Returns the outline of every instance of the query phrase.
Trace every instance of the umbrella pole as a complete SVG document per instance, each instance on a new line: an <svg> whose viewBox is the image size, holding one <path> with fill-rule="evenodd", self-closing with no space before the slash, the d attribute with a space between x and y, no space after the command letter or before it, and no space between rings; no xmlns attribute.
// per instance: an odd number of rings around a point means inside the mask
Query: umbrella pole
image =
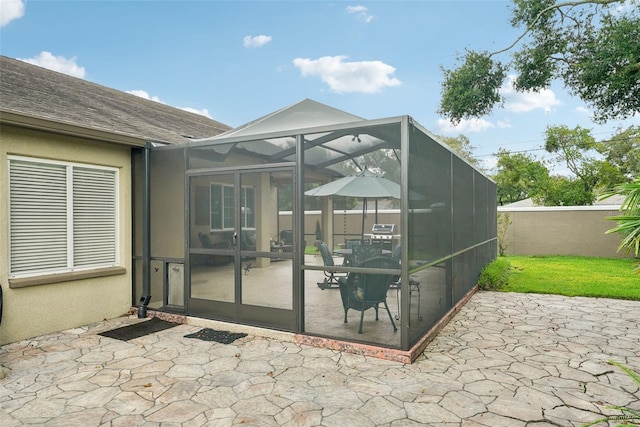
<svg viewBox="0 0 640 427"><path fill-rule="evenodd" d="M365 221L367 206L367 198L364 198L363 201L363 214L362 218L361 237L361 242L365 241L364 240L364 235Z"/></svg>
<svg viewBox="0 0 640 427"><path fill-rule="evenodd" d="M375 202L375 219L374 223L377 224L378 224L378 200L376 197Z"/></svg>

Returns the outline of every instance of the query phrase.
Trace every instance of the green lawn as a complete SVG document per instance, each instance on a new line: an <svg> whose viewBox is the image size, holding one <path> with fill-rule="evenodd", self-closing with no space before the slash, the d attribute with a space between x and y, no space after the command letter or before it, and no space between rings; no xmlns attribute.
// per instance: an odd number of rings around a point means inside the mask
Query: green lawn
<svg viewBox="0 0 640 427"><path fill-rule="evenodd" d="M569 296L582 296L640 300L640 275L633 270L638 260L628 259L600 258L561 256L539 257L515 256L506 256L511 266L508 284L500 290L510 292L557 294Z"/></svg>

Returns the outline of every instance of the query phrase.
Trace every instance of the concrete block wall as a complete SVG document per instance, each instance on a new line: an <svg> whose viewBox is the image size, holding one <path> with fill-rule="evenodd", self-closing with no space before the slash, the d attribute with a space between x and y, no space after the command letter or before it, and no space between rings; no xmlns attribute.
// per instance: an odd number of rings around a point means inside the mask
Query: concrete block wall
<svg viewBox="0 0 640 427"><path fill-rule="evenodd" d="M509 214L511 222L504 236L507 255L569 255L603 257L626 257L623 253L616 251L621 240L618 234L606 234L607 230L615 227L616 222L605 218L619 214L619 205L599 205L595 206L563 207L498 207L499 215ZM361 230L362 211L334 211L334 230L336 243L343 241L345 236L358 236ZM312 211L305 214L306 241L313 242L315 223L320 217L320 212ZM399 227L399 212L395 210L384 210L379 212L378 222L383 223L396 223ZM290 213L281 213L279 226L283 229L290 227ZM365 224L365 233L369 233L373 222L373 213L368 213Z"/></svg>
<svg viewBox="0 0 640 427"><path fill-rule="evenodd" d="M619 234L606 234L606 231L616 226L616 222L605 218L619 214L619 206L609 205L600 206L560 207L498 207L498 217L508 215L511 222L504 234L504 241L507 255L571 255L601 257L624 257L623 253L616 251L621 240Z"/></svg>

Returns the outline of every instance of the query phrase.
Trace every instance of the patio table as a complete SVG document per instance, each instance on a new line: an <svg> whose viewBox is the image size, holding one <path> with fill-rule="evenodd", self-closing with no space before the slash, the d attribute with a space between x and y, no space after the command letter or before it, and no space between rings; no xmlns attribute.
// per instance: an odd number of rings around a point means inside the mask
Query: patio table
<svg viewBox="0 0 640 427"><path fill-rule="evenodd" d="M337 249L332 252L335 254L344 257L343 265L347 265L348 264L353 253L353 250L350 248L340 248L342 249ZM384 249L382 249L382 255L391 255L392 251Z"/></svg>

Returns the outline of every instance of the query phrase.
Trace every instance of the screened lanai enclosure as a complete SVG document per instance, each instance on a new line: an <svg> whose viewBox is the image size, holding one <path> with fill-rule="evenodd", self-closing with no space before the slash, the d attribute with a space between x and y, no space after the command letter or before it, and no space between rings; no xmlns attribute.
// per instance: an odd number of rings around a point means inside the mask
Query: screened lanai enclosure
<svg viewBox="0 0 640 427"><path fill-rule="evenodd" d="M134 303L154 309L191 316L294 332L299 334L409 351L474 288L481 269L496 256L496 185L408 116L367 120L307 99L220 135L182 145L150 145L135 155L134 223L135 261ZM399 195L387 200L362 197L333 195L313 196L310 190L365 170L398 185ZM386 208L374 214L373 206L384 201Z"/></svg>

